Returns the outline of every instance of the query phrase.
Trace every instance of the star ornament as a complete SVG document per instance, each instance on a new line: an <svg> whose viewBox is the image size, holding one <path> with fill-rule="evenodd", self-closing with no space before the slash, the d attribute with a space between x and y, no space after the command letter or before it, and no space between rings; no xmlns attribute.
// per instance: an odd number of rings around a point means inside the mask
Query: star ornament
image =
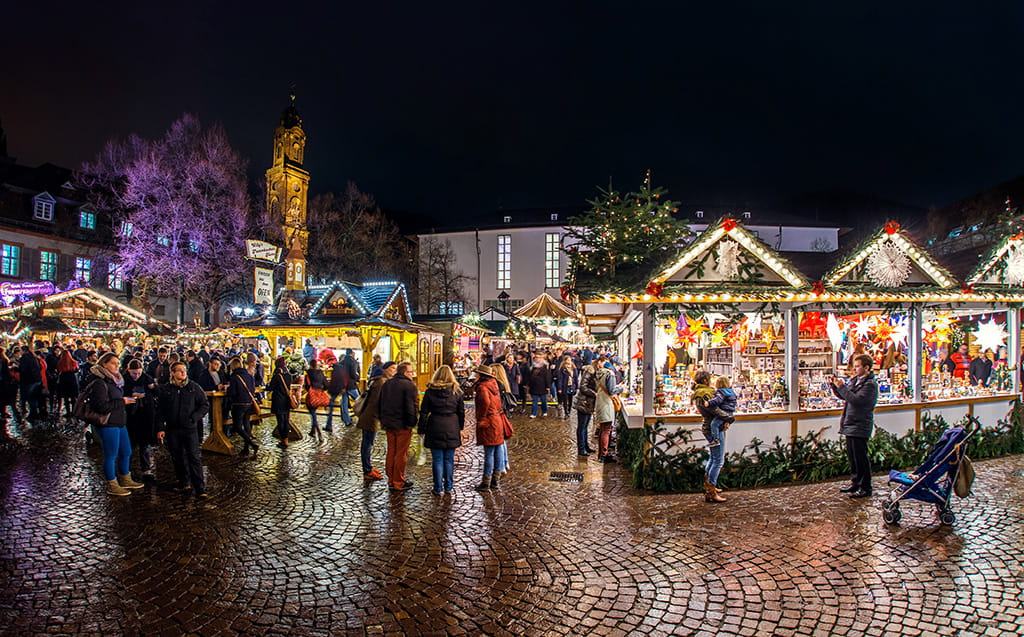
<svg viewBox="0 0 1024 637"><path fill-rule="evenodd" d="M868 317L864 317L862 316L851 324L851 326L858 340L862 340L865 341L869 339L872 328L872 324Z"/></svg>
<svg viewBox="0 0 1024 637"><path fill-rule="evenodd" d="M826 333L831 344L833 350L838 349L842 342L844 333L840 326L835 314L829 312L826 327Z"/></svg>
<svg viewBox="0 0 1024 637"><path fill-rule="evenodd" d="M725 344L727 333L721 327L717 327L710 332L710 341L712 346L716 346Z"/></svg>
<svg viewBox="0 0 1024 637"><path fill-rule="evenodd" d="M906 317L894 318L892 325L892 330L889 335L889 339L897 349L906 344L909 333L908 324Z"/></svg>
<svg viewBox="0 0 1024 637"><path fill-rule="evenodd" d="M977 329L974 333L975 338L979 346L983 351L987 349L997 352L1000 347L1005 345L1008 334L1004 325L996 323L993 318L985 322L979 322Z"/></svg>
<svg viewBox="0 0 1024 637"><path fill-rule="evenodd" d="M708 331L703 320L700 318L693 318L687 317L686 319L688 330L695 338L699 338L704 333Z"/></svg>

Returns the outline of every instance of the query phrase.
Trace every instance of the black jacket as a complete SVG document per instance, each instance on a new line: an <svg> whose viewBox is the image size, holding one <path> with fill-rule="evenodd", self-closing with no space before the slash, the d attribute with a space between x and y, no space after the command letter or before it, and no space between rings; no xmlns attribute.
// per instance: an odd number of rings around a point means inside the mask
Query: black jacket
<svg viewBox="0 0 1024 637"><path fill-rule="evenodd" d="M465 412L463 396L454 392L449 388L440 388L430 387L425 391L420 407L418 426L418 433L424 436L424 446L431 449L453 449L461 446L461 432L465 423Z"/></svg>
<svg viewBox="0 0 1024 637"><path fill-rule="evenodd" d="M197 382L202 376L206 369L204 365L200 359L197 356L192 362L188 364L187 373L189 379Z"/></svg>
<svg viewBox="0 0 1024 637"><path fill-rule="evenodd" d="M205 393L201 387L193 381L187 381L182 385L178 385L172 382L158 387L157 431L174 430L194 430L200 425L201 419L209 412L209 403Z"/></svg>
<svg viewBox="0 0 1024 637"><path fill-rule="evenodd" d="M988 386L993 364L991 360L985 357L979 357L972 360L969 368L970 384L976 386L980 383L985 386Z"/></svg>
<svg viewBox="0 0 1024 637"><path fill-rule="evenodd" d="M26 388L36 383L40 383L42 380L41 366L34 353L27 351L21 356L19 362L20 382L22 387Z"/></svg>
<svg viewBox="0 0 1024 637"><path fill-rule="evenodd" d="M328 392L333 395L338 395L347 390L357 388L360 377L359 366L353 357L346 356L332 366L332 370Z"/></svg>
<svg viewBox="0 0 1024 637"><path fill-rule="evenodd" d="M382 429L389 430L410 429L417 425L417 401L418 391L414 382L409 378L403 375L397 375L383 384L380 392L379 415Z"/></svg>
<svg viewBox="0 0 1024 637"><path fill-rule="evenodd" d="M254 404L255 384L255 380L244 367L236 369L231 375L226 395L228 405L240 405L250 406Z"/></svg>
<svg viewBox="0 0 1024 637"><path fill-rule="evenodd" d="M271 411L275 413L287 412L291 410L290 386L292 381L291 376L286 370L280 370L274 373L267 387L271 395Z"/></svg>
<svg viewBox="0 0 1024 637"><path fill-rule="evenodd" d="M127 422L127 416L123 390L116 385L112 380L92 374L88 381L89 385L87 386L89 406L91 410L100 414L110 414L105 426L114 427L125 426Z"/></svg>
<svg viewBox="0 0 1024 637"><path fill-rule="evenodd" d="M227 384L229 379L223 367L218 372L219 383L215 381L212 374L208 368L203 370L203 373L195 380L206 392L218 391L218 384Z"/></svg>
<svg viewBox="0 0 1024 637"><path fill-rule="evenodd" d="M868 438L872 435L873 423L873 413L878 399L878 386L874 373L869 373L865 378L855 377L849 380L846 384L839 387L829 385L837 396L845 401L843 412L841 418L840 431L842 435L853 437Z"/></svg>
<svg viewBox="0 0 1024 637"><path fill-rule="evenodd" d="M306 373L304 383L307 388L326 390L327 386L327 380L323 371L319 369L309 369Z"/></svg>
<svg viewBox="0 0 1024 637"><path fill-rule="evenodd" d="M530 395L543 396L549 394L552 381L552 376L550 366L543 366L541 367L534 367L530 369L530 373L528 385Z"/></svg>
<svg viewBox="0 0 1024 637"><path fill-rule="evenodd" d="M164 384L170 382L170 364L168 360L166 360L162 363L157 359L153 359L145 371L148 375L155 379L158 384Z"/></svg>

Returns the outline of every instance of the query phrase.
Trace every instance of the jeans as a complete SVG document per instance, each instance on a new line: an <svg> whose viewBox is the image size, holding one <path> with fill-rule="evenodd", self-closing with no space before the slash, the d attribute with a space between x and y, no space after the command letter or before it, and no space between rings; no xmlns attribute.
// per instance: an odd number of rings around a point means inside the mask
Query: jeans
<svg viewBox="0 0 1024 637"><path fill-rule="evenodd" d="M492 446L484 446L484 466L483 471L485 479L489 479L494 472L497 462L501 445L494 445Z"/></svg>
<svg viewBox="0 0 1024 637"><path fill-rule="evenodd" d="M412 428L386 431L387 443L387 452L385 469L388 480L389 488L402 488L406 482L405 471L408 459L408 452L412 436Z"/></svg>
<svg viewBox="0 0 1024 637"><path fill-rule="evenodd" d="M286 440L290 431L290 412L286 410L274 412L277 424L276 431L276 436L282 440Z"/></svg>
<svg viewBox="0 0 1024 637"><path fill-rule="evenodd" d="M205 485L199 445L200 431L195 429L168 430L166 441L172 460L178 484L183 487L190 484L197 495L205 492Z"/></svg>
<svg viewBox="0 0 1024 637"><path fill-rule="evenodd" d="M531 408L531 415L535 417L538 415L538 409L540 409L542 415L546 417L548 409L547 402L547 395L542 396L531 394L532 407Z"/></svg>
<svg viewBox="0 0 1024 637"><path fill-rule="evenodd" d="M503 473L507 472L509 466L508 459L507 441L499 445L495 461L495 467L494 469L495 473Z"/></svg>
<svg viewBox="0 0 1024 637"><path fill-rule="evenodd" d="M588 427L593 414L587 414L577 410L577 426L576 435L578 451L579 455L586 453L588 448Z"/></svg>
<svg viewBox="0 0 1024 637"><path fill-rule="evenodd" d="M247 453L250 448L258 449L258 445L253 441L251 434L251 424L250 415L252 412L252 404L232 405L231 412L234 431L238 433L244 440L243 453Z"/></svg>
<svg viewBox="0 0 1024 637"><path fill-rule="evenodd" d="M130 474L131 445L126 426L103 426L96 427L101 443L103 454L103 465L105 480L114 480L120 475L126 475Z"/></svg>
<svg viewBox="0 0 1024 637"><path fill-rule="evenodd" d="M373 470L371 459L371 452L374 444L376 432L374 431L363 430L362 434L362 438L360 446L360 455L363 473L366 474Z"/></svg>
<svg viewBox="0 0 1024 637"><path fill-rule="evenodd" d="M20 395L21 414L26 414L26 404L28 405L27 418L34 421L40 417L40 403L42 399L41 393L42 387L41 381L27 385L22 385Z"/></svg>
<svg viewBox="0 0 1024 637"><path fill-rule="evenodd" d="M558 395L559 403L563 410L563 416L566 420L569 418L573 402L574 394L569 392L563 392Z"/></svg>
<svg viewBox="0 0 1024 637"><path fill-rule="evenodd" d="M453 487L454 457L455 449L431 449L432 461L433 489L436 494L442 491L451 491Z"/></svg>
<svg viewBox="0 0 1024 637"><path fill-rule="evenodd" d="M706 467L706 473L708 481L713 485L717 486L717 482L719 475L724 463L725 443L725 431L721 430L722 422L720 418L714 418L710 426L711 437L718 440L719 444L709 449L709 458Z"/></svg>
<svg viewBox="0 0 1024 637"><path fill-rule="evenodd" d="M319 432L319 427L317 417L317 408L308 408L308 412L310 416L311 422L311 426L310 435L313 436L314 434Z"/></svg>
<svg viewBox="0 0 1024 637"><path fill-rule="evenodd" d="M330 395L330 402L328 406L326 429L330 430L332 427L334 408L335 403L340 397L341 415L341 419L346 427L352 424L349 401L351 399L353 401L359 397L359 391L354 388L338 394L334 394Z"/></svg>
<svg viewBox="0 0 1024 637"><path fill-rule="evenodd" d="M862 437L846 436L846 448L852 471L852 486L859 490L861 490L871 493L872 489L871 480L871 469L870 460L868 454L868 438Z"/></svg>

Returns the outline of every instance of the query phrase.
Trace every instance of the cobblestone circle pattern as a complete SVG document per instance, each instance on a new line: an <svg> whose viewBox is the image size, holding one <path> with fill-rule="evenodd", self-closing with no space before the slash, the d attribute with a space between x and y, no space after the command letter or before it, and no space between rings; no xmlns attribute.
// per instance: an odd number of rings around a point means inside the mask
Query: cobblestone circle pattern
<svg viewBox="0 0 1024 637"><path fill-rule="evenodd" d="M836 493L837 483L728 492L729 503L709 506L694 494L655 495L634 490L623 467L575 458L574 421L516 419L517 434L510 443L511 470L498 491L482 495L472 490L480 478L482 456L467 425L466 444L456 454L456 493L439 499L431 495L429 451L410 461L414 490L392 495L382 482L364 486L358 462L359 430L343 428L318 445L306 438L283 453L271 444L269 420L257 429L264 446L256 461L209 455L204 458L213 498L202 504L171 491L173 473L164 451L159 451L158 484L123 499L105 495L96 451L69 432L23 432L19 445L0 448L0 632L6 635L67 634L122 635L728 635L1019 635L1024 633L1024 457L977 463L976 497L956 502L958 522L951 528L939 526L932 507L907 503L900 527L886 527L881 520L882 477L872 501L852 501ZM551 471L583 471L583 483L549 481ZM374 448L374 465L383 466L383 435Z"/></svg>

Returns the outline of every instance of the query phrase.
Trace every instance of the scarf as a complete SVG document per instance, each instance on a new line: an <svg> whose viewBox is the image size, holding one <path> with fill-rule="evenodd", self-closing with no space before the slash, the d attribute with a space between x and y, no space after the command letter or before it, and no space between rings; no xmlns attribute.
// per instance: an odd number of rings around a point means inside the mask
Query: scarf
<svg viewBox="0 0 1024 637"><path fill-rule="evenodd" d="M123 388L124 384L124 380L122 376L119 372L111 373L102 366L98 364L95 364L90 367L90 373L100 378L110 380L119 388Z"/></svg>

